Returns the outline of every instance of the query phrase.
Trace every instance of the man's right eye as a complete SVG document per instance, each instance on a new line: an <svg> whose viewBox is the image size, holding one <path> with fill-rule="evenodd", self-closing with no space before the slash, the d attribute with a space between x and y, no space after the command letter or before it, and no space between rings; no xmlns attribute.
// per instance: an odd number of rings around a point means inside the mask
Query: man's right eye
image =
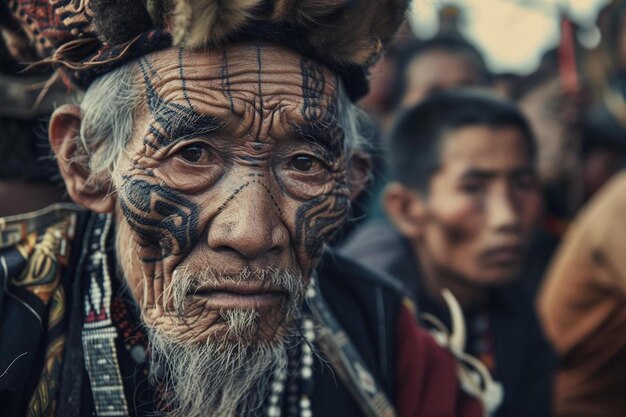
<svg viewBox="0 0 626 417"><path fill-rule="evenodd" d="M468 181L470 182L465 182L461 184L460 188L462 192L468 194L472 194L472 195L480 193L483 189L483 185L481 182L477 181Z"/></svg>

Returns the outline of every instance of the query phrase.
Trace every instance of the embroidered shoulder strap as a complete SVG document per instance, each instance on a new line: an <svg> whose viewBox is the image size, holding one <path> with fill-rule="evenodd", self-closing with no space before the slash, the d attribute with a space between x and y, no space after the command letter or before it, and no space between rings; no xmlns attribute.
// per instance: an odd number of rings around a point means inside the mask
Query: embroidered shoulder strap
<svg viewBox="0 0 626 417"><path fill-rule="evenodd" d="M117 332L111 318L110 310L112 293L107 254L112 239L111 235L112 216L100 214L96 218L93 226L85 232L90 234L87 240L87 260L83 271L84 277L88 281L87 290L84 295L84 319L82 335L85 363L92 390L95 410L98 417L129 416L128 408L124 392L115 343Z"/></svg>
<svg viewBox="0 0 626 417"><path fill-rule="evenodd" d="M324 351L336 371L361 409L367 417L396 417L397 413L371 373L347 335L329 309L316 286L316 276L314 276L307 292L307 301L315 320L320 327L318 331L320 348Z"/></svg>

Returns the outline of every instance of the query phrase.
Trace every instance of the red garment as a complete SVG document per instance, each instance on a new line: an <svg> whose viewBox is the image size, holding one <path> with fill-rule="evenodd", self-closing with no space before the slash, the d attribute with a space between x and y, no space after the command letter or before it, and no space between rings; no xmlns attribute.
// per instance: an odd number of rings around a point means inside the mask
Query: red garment
<svg viewBox="0 0 626 417"><path fill-rule="evenodd" d="M478 400L470 396L461 389L457 374L457 362L451 354L437 344L428 333L419 327L413 315L407 308L403 307L398 319L396 330L397 359L396 363L397 387L398 396L396 400L399 417L483 417L482 407Z"/></svg>

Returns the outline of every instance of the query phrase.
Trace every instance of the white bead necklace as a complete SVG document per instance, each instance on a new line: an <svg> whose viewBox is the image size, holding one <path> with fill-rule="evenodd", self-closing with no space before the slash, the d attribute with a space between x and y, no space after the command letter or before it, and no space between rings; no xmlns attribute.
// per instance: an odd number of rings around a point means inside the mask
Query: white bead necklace
<svg viewBox="0 0 626 417"><path fill-rule="evenodd" d="M289 386L288 412L290 416L308 417L312 417L311 400L311 395L313 387L313 356L312 347L315 340L314 322L309 318L303 318L301 326L301 330L305 340L301 345L301 353L300 368L296 376L300 378L294 378ZM267 405L267 417L282 417L283 397L288 376L288 368L295 372L298 366L297 358L293 358L288 362L287 367L280 367L274 372L271 390ZM300 389L299 391L297 381L299 381Z"/></svg>

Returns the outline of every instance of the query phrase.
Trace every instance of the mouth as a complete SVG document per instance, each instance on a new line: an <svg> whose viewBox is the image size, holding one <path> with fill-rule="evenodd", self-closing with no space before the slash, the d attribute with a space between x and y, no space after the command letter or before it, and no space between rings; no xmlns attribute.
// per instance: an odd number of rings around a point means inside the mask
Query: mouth
<svg viewBox="0 0 626 417"><path fill-rule="evenodd" d="M508 267L517 265L521 262L524 252L524 248L520 245L514 244L516 245L504 245L491 248L486 250L482 253L482 257L485 262L492 265Z"/></svg>
<svg viewBox="0 0 626 417"><path fill-rule="evenodd" d="M284 303L288 295L284 290L275 288L265 288L258 285L236 284L217 287L201 287L189 295L190 297L203 300L209 304L213 309L231 309L262 310L267 309Z"/></svg>

